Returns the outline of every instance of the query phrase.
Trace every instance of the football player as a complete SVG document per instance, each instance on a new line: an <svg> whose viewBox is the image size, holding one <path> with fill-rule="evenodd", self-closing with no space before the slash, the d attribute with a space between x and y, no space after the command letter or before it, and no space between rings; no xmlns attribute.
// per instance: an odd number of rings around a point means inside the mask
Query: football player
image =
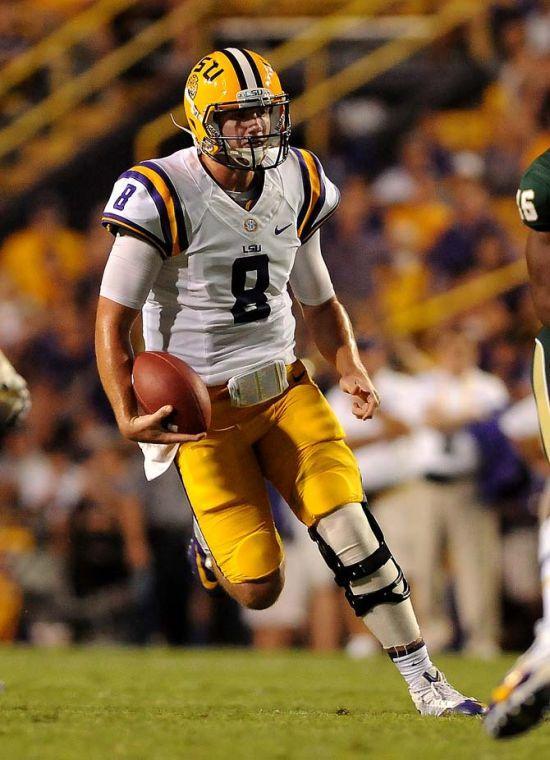
<svg viewBox="0 0 550 760"><path fill-rule="evenodd" d="M549 482L541 503L539 538L539 554L543 595L543 619L537 623L535 640L529 650L520 658L495 691L485 722L488 733L496 738L511 736L524 732L539 722L550 707L550 501ZM543 326L535 341L533 361L533 388L536 402L543 445L547 457L550 462L550 190L550 150L547 150L530 165L523 176L516 197L521 220L530 228L526 248L526 257L535 311Z"/></svg>
<svg viewBox="0 0 550 760"><path fill-rule="evenodd" d="M320 249L319 228L338 207L339 193L312 152L290 147L289 100L275 71L261 55L244 49L226 48L204 57L192 70L185 86L185 110L195 146L133 167L116 181L102 221L116 237L104 274L97 314L96 347L99 372L122 434L143 445L147 477L154 477L175 462L195 516L197 541L195 555L205 585L219 585L247 608L262 609L274 604L283 586L283 551L271 514L263 478L270 480L308 529L352 606L382 644L405 679L417 709L424 715L481 714L483 706L455 690L430 660L412 608L408 584L364 500L359 471L336 417L294 352L294 324L288 287L289 283L320 351L339 373L341 389L350 394L354 415L364 420L371 417L380 400L360 359L348 316L336 298ZM207 384L212 402L212 426L205 438L165 431L162 422L172 409L168 405L151 415L139 415L131 385L132 355L128 332L141 309L146 349L168 351L190 364Z"/></svg>

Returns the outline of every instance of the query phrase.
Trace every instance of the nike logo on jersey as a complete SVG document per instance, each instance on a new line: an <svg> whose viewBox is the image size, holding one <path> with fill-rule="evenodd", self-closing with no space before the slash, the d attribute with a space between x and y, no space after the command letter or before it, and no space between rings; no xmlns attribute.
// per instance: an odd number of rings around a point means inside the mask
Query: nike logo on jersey
<svg viewBox="0 0 550 760"><path fill-rule="evenodd" d="M279 235L283 232L289 227L290 227L292 223L290 223L285 226L286 227L279 228L276 225L275 231L275 235Z"/></svg>

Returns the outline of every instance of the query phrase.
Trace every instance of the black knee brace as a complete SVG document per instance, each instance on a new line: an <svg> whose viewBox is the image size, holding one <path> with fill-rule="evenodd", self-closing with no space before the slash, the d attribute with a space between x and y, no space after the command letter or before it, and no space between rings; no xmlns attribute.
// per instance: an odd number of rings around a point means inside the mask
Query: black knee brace
<svg viewBox="0 0 550 760"><path fill-rule="evenodd" d="M345 566L333 550L318 533L315 527L309 528L309 533L312 539L316 542L325 561L334 574L336 583L345 589L345 596L358 617L363 617L378 605L385 604L397 604L410 597L410 587L400 567L395 560L385 542L382 531L375 518L368 508L367 503L363 501L362 506L371 528L379 543L378 549L372 554L352 565ZM382 568L391 559L398 573L396 580L384 587L372 592L358 595L354 594L351 585L353 581L363 580ZM395 590L401 585L404 587L399 591Z"/></svg>

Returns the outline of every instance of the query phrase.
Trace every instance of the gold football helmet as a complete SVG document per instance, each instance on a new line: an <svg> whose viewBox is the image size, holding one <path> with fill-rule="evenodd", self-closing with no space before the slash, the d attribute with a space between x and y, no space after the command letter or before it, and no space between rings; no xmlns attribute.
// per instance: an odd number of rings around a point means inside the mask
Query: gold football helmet
<svg viewBox="0 0 550 760"><path fill-rule="evenodd" d="M202 58L192 70L186 83L184 103L189 126L198 150L232 169L250 170L274 168L284 161L288 154L290 133L289 97L282 89L278 75L267 61L258 53L238 48L225 48ZM222 134L224 122L242 119L245 114L251 118L259 117L264 125L264 131L253 135Z"/></svg>

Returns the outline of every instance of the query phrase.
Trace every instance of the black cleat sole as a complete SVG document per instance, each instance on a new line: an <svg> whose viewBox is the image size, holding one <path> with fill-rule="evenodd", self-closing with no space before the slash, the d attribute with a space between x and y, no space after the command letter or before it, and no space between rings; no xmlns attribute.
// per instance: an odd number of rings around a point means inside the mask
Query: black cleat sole
<svg viewBox="0 0 550 760"><path fill-rule="evenodd" d="M506 715L501 724L497 726L492 734L496 738L511 738L524 733L532 728L542 721L546 713L550 708L550 686L545 686L534 692L523 704L517 708L517 710Z"/></svg>

